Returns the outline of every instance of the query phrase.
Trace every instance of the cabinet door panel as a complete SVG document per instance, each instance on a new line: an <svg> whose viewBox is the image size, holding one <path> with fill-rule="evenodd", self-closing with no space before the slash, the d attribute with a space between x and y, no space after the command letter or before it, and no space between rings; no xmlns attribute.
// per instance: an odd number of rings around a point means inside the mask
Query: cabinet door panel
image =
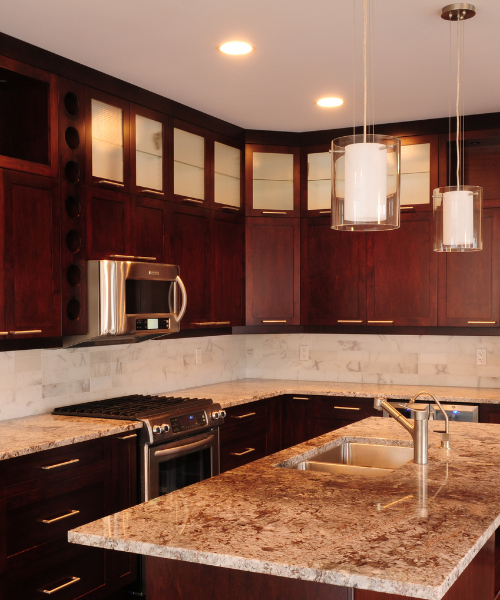
<svg viewBox="0 0 500 600"><path fill-rule="evenodd" d="M167 251L166 247L168 239L167 234L168 211L166 203L162 200L142 198L134 198L134 205L132 222L133 238L133 252L134 256L156 258L156 262L166 262Z"/></svg>
<svg viewBox="0 0 500 600"><path fill-rule="evenodd" d="M5 172L4 181L5 202L6 306L6 322L8 331L41 330L40 333L28 334L35 337L61 336L60 234L60 215L58 182L37 176L11 172Z"/></svg>
<svg viewBox="0 0 500 600"><path fill-rule="evenodd" d="M361 325L366 324L366 234L334 231L330 227L330 217L302 219L302 255L301 267L302 271L301 292L303 300L302 305L302 323L309 325L327 325L340 324Z"/></svg>
<svg viewBox="0 0 500 600"><path fill-rule="evenodd" d="M88 251L89 259L108 259L113 255L132 255L130 229L130 199L129 195L109 190L101 190L89 187L87 191L87 211Z"/></svg>
<svg viewBox="0 0 500 600"><path fill-rule="evenodd" d="M500 283L498 274L500 267L500 209L489 209L484 211L482 222L483 250L478 252L464 253L448 253L440 257L439 270L439 326L488 327L498 327L500 314Z"/></svg>
<svg viewBox="0 0 500 600"><path fill-rule="evenodd" d="M244 325L244 219L236 215L228 215L214 211L212 215L211 234L212 259L210 268L211 272L212 305L211 320L226 326Z"/></svg>
<svg viewBox="0 0 500 600"><path fill-rule="evenodd" d="M437 257L432 248L433 233L432 224L432 215L427 213L417 213L412 215L405 215L402 220L400 229L384 232L371 233L368 237L367 268L367 317L368 325L377 325L382 324L416 326L435 326L437 322Z"/></svg>
<svg viewBox="0 0 500 600"><path fill-rule="evenodd" d="M246 319L247 325L257 325L276 322L286 324L299 324L300 295L300 240L299 219L279 218L247 218L246 254Z"/></svg>
<svg viewBox="0 0 500 600"><path fill-rule="evenodd" d="M304 396L296 395L298 396L287 396L284 402L283 409L284 413L283 418L283 432L282 430L283 440L282 447L287 448L298 444L310 439L314 436L313 429L313 409L314 397Z"/></svg>
<svg viewBox="0 0 500 600"><path fill-rule="evenodd" d="M181 325L183 329L200 327L200 323L208 321L209 312L208 293L208 241L209 213L207 209L172 204L170 222L170 252L171 262L180 266L180 275L187 290L187 309Z"/></svg>

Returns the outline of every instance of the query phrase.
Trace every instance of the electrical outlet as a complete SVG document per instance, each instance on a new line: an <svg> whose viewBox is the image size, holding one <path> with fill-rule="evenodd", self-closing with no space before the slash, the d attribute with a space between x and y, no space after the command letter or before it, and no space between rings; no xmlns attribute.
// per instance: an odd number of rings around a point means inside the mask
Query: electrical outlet
<svg viewBox="0 0 500 600"><path fill-rule="evenodd" d="M306 361L310 360L310 347L307 345L301 345L299 349L299 357L300 361Z"/></svg>
<svg viewBox="0 0 500 600"><path fill-rule="evenodd" d="M202 363L202 349L197 348L196 351L196 355L195 364L197 365L201 365Z"/></svg>
<svg viewBox="0 0 500 600"><path fill-rule="evenodd" d="M476 365L486 365L487 363L487 350L485 349L477 349L476 360Z"/></svg>

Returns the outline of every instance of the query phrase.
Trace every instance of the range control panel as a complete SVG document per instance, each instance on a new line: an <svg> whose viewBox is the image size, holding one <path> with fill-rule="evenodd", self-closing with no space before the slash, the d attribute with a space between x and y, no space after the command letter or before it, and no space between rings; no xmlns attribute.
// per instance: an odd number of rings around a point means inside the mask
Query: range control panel
<svg viewBox="0 0 500 600"><path fill-rule="evenodd" d="M152 319L136 319L136 331L159 330L168 330L170 327L170 318L154 318Z"/></svg>
<svg viewBox="0 0 500 600"><path fill-rule="evenodd" d="M206 415L204 411L200 411L195 413L182 415L183 416L173 417L170 420L172 428L172 433L177 433L200 427L207 425L207 420Z"/></svg>

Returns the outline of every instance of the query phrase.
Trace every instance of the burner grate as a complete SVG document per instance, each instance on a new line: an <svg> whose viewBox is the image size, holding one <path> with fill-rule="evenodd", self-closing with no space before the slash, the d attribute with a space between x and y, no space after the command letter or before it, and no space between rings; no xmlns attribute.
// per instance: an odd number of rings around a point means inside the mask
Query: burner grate
<svg viewBox="0 0 500 600"><path fill-rule="evenodd" d="M201 404L213 404L211 399L186 398L143 395L133 395L110 399L90 402L55 408L51 413L57 415L134 420L140 420L146 416L159 415L178 410L182 407L187 408Z"/></svg>

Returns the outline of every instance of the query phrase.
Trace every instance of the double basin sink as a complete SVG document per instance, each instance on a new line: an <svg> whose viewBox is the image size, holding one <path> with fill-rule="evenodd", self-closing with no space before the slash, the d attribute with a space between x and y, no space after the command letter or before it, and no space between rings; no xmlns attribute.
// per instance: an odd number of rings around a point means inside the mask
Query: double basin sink
<svg viewBox="0 0 500 600"><path fill-rule="evenodd" d="M413 447L393 446L367 443L349 442L344 442L338 445L290 467L298 470L322 472L331 474L358 475L370 477L377 477L384 476L413 459L414 453Z"/></svg>

